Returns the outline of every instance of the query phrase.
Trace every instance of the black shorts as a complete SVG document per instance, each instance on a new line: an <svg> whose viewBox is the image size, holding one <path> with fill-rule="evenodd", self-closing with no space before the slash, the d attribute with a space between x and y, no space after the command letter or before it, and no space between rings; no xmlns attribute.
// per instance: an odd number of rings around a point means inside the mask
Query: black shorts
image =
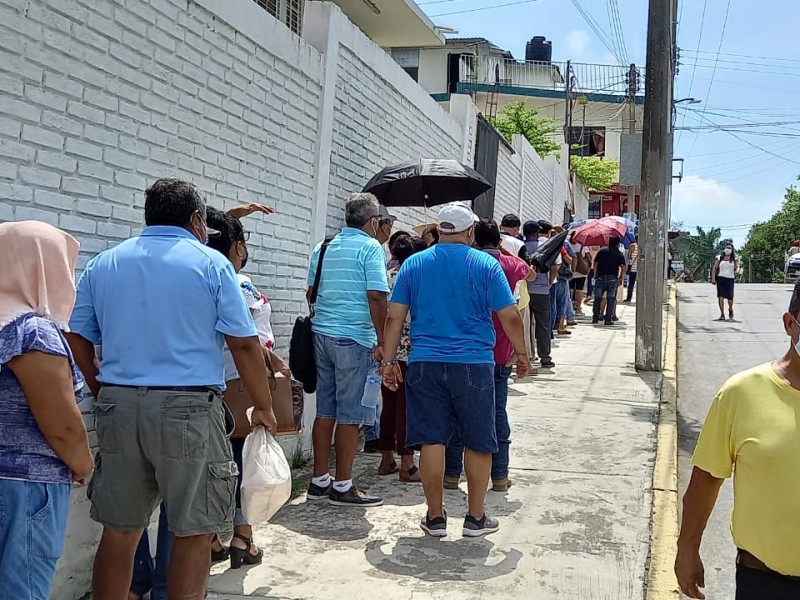
<svg viewBox="0 0 800 600"><path fill-rule="evenodd" d="M569 284L570 290L576 290L580 291L584 290L587 278L584 276L580 277L575 277L570 280Z"/></svg>

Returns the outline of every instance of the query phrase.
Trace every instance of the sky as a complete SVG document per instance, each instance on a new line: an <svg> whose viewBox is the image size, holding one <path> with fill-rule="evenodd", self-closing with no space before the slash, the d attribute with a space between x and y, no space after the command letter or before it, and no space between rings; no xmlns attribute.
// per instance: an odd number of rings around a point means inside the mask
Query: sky
<svg viewBox="0 0 800 600"><path fill-rule="evenodd" d="M682 50L675 99L692 97L702 102L698 104L680 103L677 127L734 125L735 131L676 130L675 158L684 158L684 179L673 186L672 220L693 231L695 227L721 227L723 236L732 238L738 247L744 243L751 224L768 219L780 207L786 188L796 182L800 168L800 44L796 43L800 4L795 0L681 0L680 5L678 44ZM499 0L418 0L418 4L436 24L459 29L458 37L485 37L523 59L526 41L536 35L546 36L553 44L553 59L605 64L617 62L602 40L613 46L608 6L618 6L622 34L630 61L645 65L647 0ZM575 6L582 6L595 22L594 30ZM465 12L490 6L494 9Z"/></svg>

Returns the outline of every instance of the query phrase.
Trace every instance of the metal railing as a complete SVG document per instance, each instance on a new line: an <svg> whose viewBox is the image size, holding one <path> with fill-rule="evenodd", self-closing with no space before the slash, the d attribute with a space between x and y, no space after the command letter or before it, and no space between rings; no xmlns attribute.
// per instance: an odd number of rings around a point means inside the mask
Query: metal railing
<svg viewBox="0 0 800 600"><path fill-rule="evenodd" d="M550 62L528 61L489 56L478 56L471 54L462 54L460 61L459 81L465 84L493 85L554 90L564 90L568 66L563 62ZM569 67L572 77L573 94L582 94L601 93L624 96L629 90L629 67L622 66L581 63L570 63ZM643 94L643 70L639 69L637 75L637 95Z"/></svg>

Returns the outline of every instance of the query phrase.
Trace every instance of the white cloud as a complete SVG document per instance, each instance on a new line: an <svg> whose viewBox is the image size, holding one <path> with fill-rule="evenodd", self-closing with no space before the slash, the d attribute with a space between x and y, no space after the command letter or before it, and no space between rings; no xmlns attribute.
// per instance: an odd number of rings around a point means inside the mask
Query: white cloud
<svg viewBox="0 0 800 600"><path fill-rule="evenodd" d="M721 227L723 237L731 237L737 246L741 246L747 238L749 227L736 227L729 229L725 227L745 225L768 219L780 206L780 198L758 198L746 196L730 185L696 175L685 176L682 182L673 184L671 215L671 221L683 222L686 229L694 233L696 225L707 229L713 227Z"/></svg>
<svg viewBox="0 0 800 600"><path fill-rule="evenodd" d="M595 64L618 64L618 60L601 44L599 40L587 31L581 30L571 30L564 38L561 45L557 49L559 55L571 60L578 62L583 62Z"/></svg>

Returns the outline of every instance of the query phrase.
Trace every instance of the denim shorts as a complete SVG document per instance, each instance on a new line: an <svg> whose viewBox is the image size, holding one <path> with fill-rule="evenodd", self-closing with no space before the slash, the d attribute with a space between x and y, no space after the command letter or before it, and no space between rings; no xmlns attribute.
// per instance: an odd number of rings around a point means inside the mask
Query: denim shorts
<svg viewBox="0 0 800 600"><path fill-rule="evenodd" d="M50 589L57 562L63 550L71 486L64 483L42 483L0 478L0 581L2 585L1 598L45 600L50 597Z"/></svg>
<svg viewBox="0 0 800 600"><path fill-rule="evenodd" d="M317 366L316 417L324 419L334 419L341 425L373 425L376 420L376 409L363 407L361 403L369 370L373 364L373 351L349 338L335 338L314 332L315 357Z"/></svg>
<svg viewBox="0 0 800 600"><path fill-rule="evenodd" d="M96 424L99 450L96 459L96 468L87 493L92 502L90 514L92 519L115 531L136 531L147 526L155 509L162 500L166 506L170 531L179 537L229 531L233 526L238 471L226 433L223 403L219 394L211 392L184 392L111 386L103 386L95 404Z"/></svg>
<svg viewBox="0 0 800 600"><path fill-rule="evenodd" d="M447 445L456 431L460 433L461 441L466 448L479 452L495 453L498 449L495 425L494 364L467 364L428 362L413 362L408 365L406 376L407 426L407 446L415 449L423 445Z"/></svg>

